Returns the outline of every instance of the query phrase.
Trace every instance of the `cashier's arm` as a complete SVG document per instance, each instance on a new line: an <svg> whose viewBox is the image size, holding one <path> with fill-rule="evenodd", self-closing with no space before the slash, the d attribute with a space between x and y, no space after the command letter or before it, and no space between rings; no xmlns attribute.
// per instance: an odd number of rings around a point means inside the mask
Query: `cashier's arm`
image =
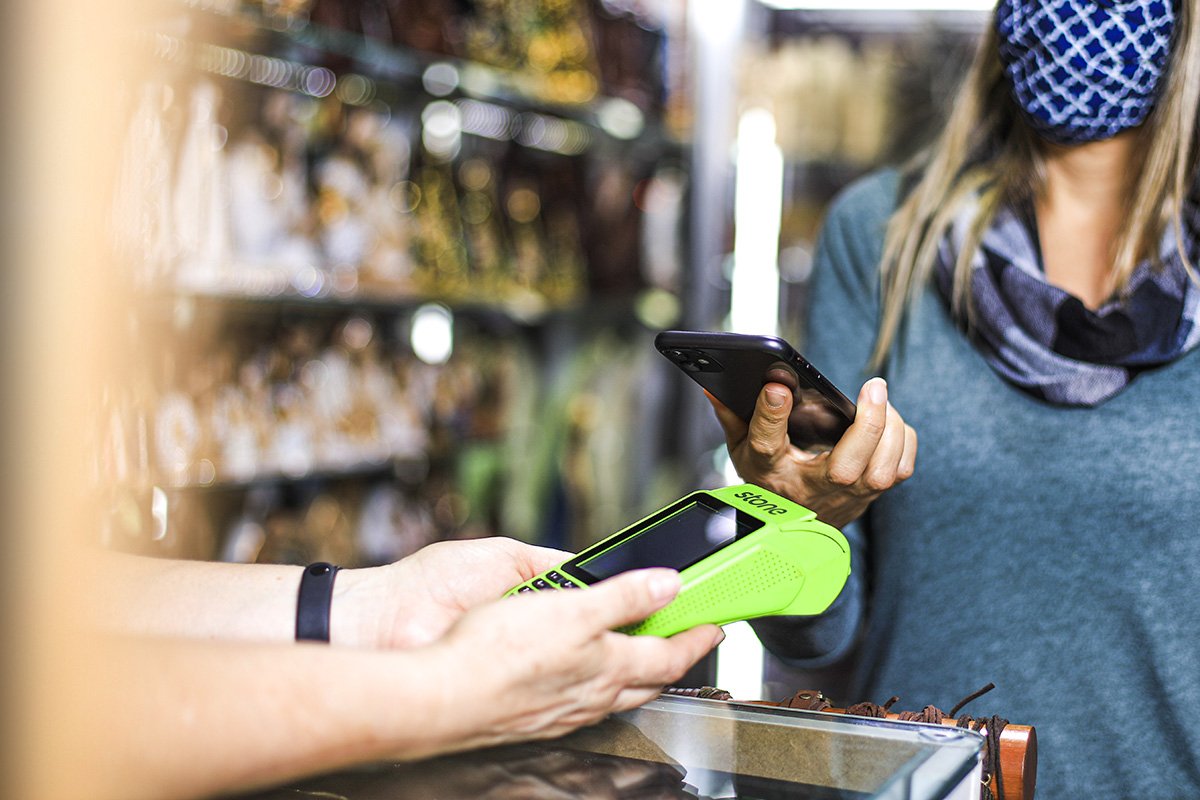
<svg viewBox="0 0 1200 800"><path fill-rule="evenodd" d="M559 550L530 545L505 536L434 543L403 559L381 567L340 570L334 583L330 625L331 643L337 646L399 648L426 645L443 635L467 610L501 596L509 589L563 562L570 555ZM91 610L99 627L125 633L264 642L288 642L294 638L297 594L302 569L298 566L224 563L159 559L105 552L97 553L96 572L106 577Z"/></svg>
<svg viewBox="0 0 1200 800"><path fill-rule="evenodd" d="M679 590L679 576L670 570L648 570L624 574L583 591L523 595L486 603L467 612L431 643L404 649L372 649L291 643L210 642L162 637L103 636L104 653L89 676L90 702L95 704L97 769L104 779L88 791L97 797L194 797L255 786L371 760L406 760L528 739L553 737L654 698L663 685L673 682L723 638L716 626L701 626L668 639L624 636L611 629L646 617L669 602Z"/></svg>

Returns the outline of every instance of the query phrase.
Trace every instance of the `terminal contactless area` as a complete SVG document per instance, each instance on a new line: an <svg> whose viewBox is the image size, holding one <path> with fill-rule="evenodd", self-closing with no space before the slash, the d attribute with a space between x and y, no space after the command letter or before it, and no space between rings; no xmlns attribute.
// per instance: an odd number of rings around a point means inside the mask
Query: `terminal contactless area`
<svg viewBox="0 0 1200 800"><path fill-rule="evenodd" d="M704 623L722 624L770 615L809 615L822 613L840 593L850 572L849 546L840 531L816 519L813 511L756 486L745 484L708 491L695 492L605 539L545 573L512 589L509 594L582 588L629 570L656 567L672 568L681 572L682 588L675 601L642 622L624 629L630 633L667 636Z"/></svg>

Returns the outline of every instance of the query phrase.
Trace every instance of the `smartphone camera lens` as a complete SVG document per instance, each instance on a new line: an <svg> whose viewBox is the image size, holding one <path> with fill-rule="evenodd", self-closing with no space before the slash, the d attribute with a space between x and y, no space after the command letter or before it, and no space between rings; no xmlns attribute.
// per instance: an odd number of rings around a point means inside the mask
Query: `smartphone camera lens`
<svg viewBox="0 0 1200 800"><path fill-rule="evenodd" d="M705 351L689 349L667 349L662 351L665 356L674 362L681 368L689 373L706 372L718 372L723 370L723 366Z"/></svg>

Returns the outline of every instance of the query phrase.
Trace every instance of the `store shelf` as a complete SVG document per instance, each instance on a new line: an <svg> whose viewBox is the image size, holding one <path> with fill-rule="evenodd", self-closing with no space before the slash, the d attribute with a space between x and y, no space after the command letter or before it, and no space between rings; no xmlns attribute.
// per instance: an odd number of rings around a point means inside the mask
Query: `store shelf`
<svg viewBox="0 0 1200 800"><path fill-rule="evenodd" d="M304 292L292 287L267 290L252 289L234 285L201 287L181 285L147 293L150 301L168 304L180 300L223 305L231 309L240 307L253 311L272 309L281 311L345 313L349 311L388 312L409 311L431 303L444 305L458 314L520 326L537 325L551 317L578 312L581 306L550 307L541 297L532 296L525 300L500 301L483 298L368 290L339 291L327 288L312 292Z"/></svg>
<svg viewBox="0 0 1200 800"><path fill-rule="evenodd" d="M306 482L325 482L387 476L395 473L399 464L425 458L424 454L418 453L401 456L395 455L380 459L368 459L335 464L317 464L300 471L269 470L235 477L217 476L214 471L211 478L193 477L161 478L153 483L163 489L178 491L242 491L254 488ZM200 470L193 468L188 471L194 473Z"/></svg>
<svg viewBox="0 0 1200 800"><path fill-rule="evenodd" d="M302 20L267 19L244 10L215 10L203 0L185 0L181 6L196 18L185 36L156 29L154 50L159 57L223 76L321 97L334 93L339 75L318 63L338 62L339 68L357 71L355 88L347 100L351 105L382 101L389 105L404 104L397 91L424 94L428 99L467 98L500 106L518 112L531 112L585 125L595 140L679 152L686 144L665 129L660 119L622 98L597 95L583 102L560 102L546 96L544 75L502 69L457 57L426 52ZM206 31L217 27L222 33L222 45L210 40ZM512 138L523 145L519 122L514 120Z"/></svg>

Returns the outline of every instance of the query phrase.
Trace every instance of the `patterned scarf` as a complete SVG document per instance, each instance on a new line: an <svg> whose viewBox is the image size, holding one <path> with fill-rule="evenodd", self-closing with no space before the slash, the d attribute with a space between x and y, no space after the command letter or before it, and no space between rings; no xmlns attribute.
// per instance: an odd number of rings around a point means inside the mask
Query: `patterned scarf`
<svg viewBox="0 0 1200 800"><path fill-rule="evenodd" d="M1189 277L1177 250L1174 226L1169 224L1159 251L1162 267L1156 270L1148 260L1135 268L1125 295L1093 311L1069 293L1045 282L1033 216L1002 208L985 234L971 264L971 285L974 316L972 334L985 359L1004 379L1051 403L1072 406L1096 406L1121 391L1143 370L1169 363L1200 344L1200 289ZM955 262L975 214L974 204L962 210L940 247L934 275L941 295L950 302ZM1184 215L1184 248L1193 267L1200 265L1200 209L1189 205Z"/></svg>

